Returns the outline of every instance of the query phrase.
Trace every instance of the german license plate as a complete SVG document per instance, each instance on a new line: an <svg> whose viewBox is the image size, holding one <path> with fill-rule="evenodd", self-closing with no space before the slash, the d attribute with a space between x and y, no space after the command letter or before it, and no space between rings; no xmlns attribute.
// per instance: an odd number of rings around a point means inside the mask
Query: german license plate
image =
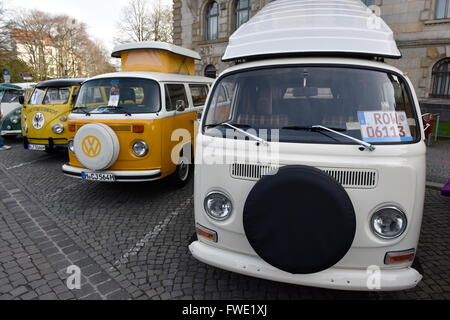
<svg viewBox="0 0 450 320"><path fill-rule="evenodd" d="M46 150L46 146L45 145L41 145L29 144L28 146L28 150L33 151L44 151Z"/></svg>
<svg viewBox="0 0 450 320"><path fill-rule="evenodd" d="M109 182L115 182L115 176L112 174L96 173L82 172L82 179L85 180L90 181Z"/></svg>

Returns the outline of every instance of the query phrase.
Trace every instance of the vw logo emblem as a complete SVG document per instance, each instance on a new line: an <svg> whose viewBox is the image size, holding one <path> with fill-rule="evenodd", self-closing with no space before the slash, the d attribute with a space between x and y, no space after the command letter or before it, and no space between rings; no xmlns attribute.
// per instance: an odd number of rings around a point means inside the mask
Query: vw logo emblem
<svg viewBox="0 0 450 320"><path fill-rule="evenodd" d="M87 136L89 137L84 138L82 142L82 150L84 154L88 157L93 158L97 157L100 153L102 148L100 142L98 138L91 136Z"/></svg>
<svg viewBox="0 0 450 320"><path fill-rule="evenodd" d="M44 126L45 120L44 115L41 113L36 113L33 118L32 120L32 124L35 129L39 130Z"/></svg>

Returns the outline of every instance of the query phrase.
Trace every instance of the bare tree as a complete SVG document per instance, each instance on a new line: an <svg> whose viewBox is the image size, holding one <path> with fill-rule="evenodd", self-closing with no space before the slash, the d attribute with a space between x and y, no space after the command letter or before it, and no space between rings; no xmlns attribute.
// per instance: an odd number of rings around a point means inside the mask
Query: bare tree
<svg viewBox="0 0 450 320"><path fill-rule="evenodd" d="M128 5L124 8L120 18L117 24L118 35L114 40L119 43L149 41L159 41L172 42L172 11L170 6L163 5L162 0L157 0L156 4L149 6L145 0L129 0Z"/></svg>
<svg viewBox="0 0 450 320"><path fill-rule="evenodd" d="M168 42L172 42L173 38L173 20L172 9L170 6L166 6L162 4L161 0L158 0L157 3L153 7L151 12L150 21L151 27L150 31L153 40L158 41Z"/></svg>
<svg viewBox="0 0 450 320"><path fill-rule="evenodd" d="M37 10L33 10L16 16L12 22L13 29L11 30L11 34L15 47L15 51L22 56L25 61L31 65L38 79L47 79L49 74L49 67L52 63L54 46L53 38L55 21L51 16L43 12Z"/></svg>
<svg viewBox="0 0 450 320"><path fill-rule="evenodd" d="M124 9L117 24L117 26L120 35L115 40L121 43L126 42L138 41L137 42L150 40L150 14L148 6L146 1L142 0L130 0L128 4Z"/></svg>
<svg viewBox="0 0 450 320"><path fill-rule="evenodd" d="M10 57L12 53L11 42L8 24L7 17L6 19L7 14L7 10L4 6L4 5L3 1L0 1L0 57Z"/></svg>
<svg viewBox="0 0 450 320"><path fill-rule="evenodd" d="M86 26L75 19L65 15L54 16L36 10L27 12L14 18L14 27L11 32L19 56L32 67L37 79L42 80L55 77L83 77L96 75L101 73L113 71L113 67L109 62L106 54L101 45L91 40L86 30Z"/></svg>

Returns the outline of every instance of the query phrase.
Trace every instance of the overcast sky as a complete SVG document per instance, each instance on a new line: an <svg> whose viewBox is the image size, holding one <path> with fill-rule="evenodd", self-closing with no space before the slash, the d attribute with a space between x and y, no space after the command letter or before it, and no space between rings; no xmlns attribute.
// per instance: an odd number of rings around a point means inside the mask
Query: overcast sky
<svg viewBox="0 0 450 320"><path fill-rule="evenodd" d="M84 22L88 27L88 31L92 38L102 41L106 48L111 51L114 46L113 39L117 31L116 24L119 18L121 10L129 1L123 0L36 0L6 0L6 7L13 9L27 8L30 9L37 9L54 14L66 14L75 18L80 21ZM163 3L170 4L172 0L163 0ZM150 4L157 0L147 0Z"/></svg>

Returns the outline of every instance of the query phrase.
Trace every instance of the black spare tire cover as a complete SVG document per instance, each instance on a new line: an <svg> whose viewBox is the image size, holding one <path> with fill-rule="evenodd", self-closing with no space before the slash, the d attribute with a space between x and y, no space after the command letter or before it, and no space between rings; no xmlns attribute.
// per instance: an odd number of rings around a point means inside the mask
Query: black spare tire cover
<svg viewBox="0 0 450 320"><path fill-rule="evenodd" d="M312 274L328 269L337 264L348 252L353 242L356 231L356 221L355 212L351 201L345 189L334 179L320 170L311 167L301 166L289 166L280 168L277 174L263 177L252 190L245 204L243 219L244 228L249 242L258 255L269 264L281 270L294 274Z"/></svg>

